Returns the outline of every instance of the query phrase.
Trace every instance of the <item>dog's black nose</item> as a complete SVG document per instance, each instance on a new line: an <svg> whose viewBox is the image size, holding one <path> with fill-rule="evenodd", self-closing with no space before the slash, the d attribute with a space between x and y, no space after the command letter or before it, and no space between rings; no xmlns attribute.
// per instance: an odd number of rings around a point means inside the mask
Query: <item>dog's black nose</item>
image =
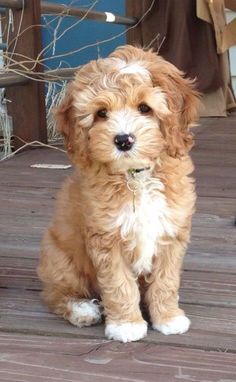
<svg viewBox="0 0 236 382"><path fill-rule="evenodd" d="M127 151L131 149L133 145L135 140L133 135L129 134L118 134L120 135L116 135L114 139L114 142L117 148L122 151Z"/></svg>

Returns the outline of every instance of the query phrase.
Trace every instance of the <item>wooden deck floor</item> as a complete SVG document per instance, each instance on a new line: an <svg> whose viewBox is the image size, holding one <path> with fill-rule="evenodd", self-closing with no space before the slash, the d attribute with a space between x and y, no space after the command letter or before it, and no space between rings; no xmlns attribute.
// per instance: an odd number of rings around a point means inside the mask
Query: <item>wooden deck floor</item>
<svg viewBox="0 0 236 382"><path fill-rule="evenodd" d="M0 169L0 367L0 382L20 382L77 381L81 382L122 381L139 382L143 381L170 382L175 381L236 382L236 227L235 223L236 205L236 113L228 118L205 119L196 131L197 142L193 153L196 169L198 199L197 212L194 218L192 240L185 260L180 297L181 303L193 323L188 334L173 336L165 336L150 329L147 337L139 343L125 344L104 340L103 324L92 328L79 329L50 313L40 300L39 291L41 286L35 271L38 261L39 242L51 216L56 192L64 178L69 174L70 170L31 169L30 165L37 163L67 163L66 155L57 151L41 149L26 152L1 164Z"/></svg>

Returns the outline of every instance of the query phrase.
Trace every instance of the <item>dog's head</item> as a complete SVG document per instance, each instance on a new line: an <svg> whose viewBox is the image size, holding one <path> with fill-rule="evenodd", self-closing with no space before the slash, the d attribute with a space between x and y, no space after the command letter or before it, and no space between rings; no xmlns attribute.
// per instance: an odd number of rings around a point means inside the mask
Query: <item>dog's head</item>
<svg viewBox="0 0 236 382"><path fill-rule="evenodd" d="M77 73L74 81L68 86L66 95L62 103L56 111L56 117L59 129L65 137L67 149L73 163L85 168L95 163L108 165L111 170L125 171L131 168L139 168L153 165L164 151L172 157L180 157L186 154L192 146L193 140L189 129L197 117L198 94L193 88L191 81L184 78L182 73L172 65L151 51L146 52L141 49L130 46L125 46L118 49L107 58L91 62L81 68Z"/></svg>

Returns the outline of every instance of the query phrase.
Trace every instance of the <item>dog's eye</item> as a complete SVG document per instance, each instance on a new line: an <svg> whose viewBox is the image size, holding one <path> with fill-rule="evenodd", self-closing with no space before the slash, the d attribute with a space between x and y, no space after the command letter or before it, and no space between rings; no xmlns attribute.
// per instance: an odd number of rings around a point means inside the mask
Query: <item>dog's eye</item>
<svg viewBox="0 0 236 382"><path fill-rule="evenodd" d="M97 111L96 115L100 118L104 119L107 118L108 115L107 114L108 112L106 108L102 109L101 109Z"/></svg>
<svg viewBox="0 0 236 382"><path fill-rule="evenodd" d="M138 106L138 111L139 109L140 113L145 114L149 113L151 110L151 109L147 104L143 103Z"/></svg>

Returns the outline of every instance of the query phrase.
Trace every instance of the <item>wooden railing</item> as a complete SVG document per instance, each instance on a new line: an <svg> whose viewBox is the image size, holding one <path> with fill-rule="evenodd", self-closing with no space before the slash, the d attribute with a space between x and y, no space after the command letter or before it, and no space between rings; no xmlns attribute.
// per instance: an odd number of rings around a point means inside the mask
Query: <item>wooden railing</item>
<svg viewBox="0 0 236 382"><path fill-rule="evenodd" d="M0 71L0 88L6 88L6 98L11 101L8 104L8 113L12 116L13 122L13 132L14 136L28 142L37 140L46 143L47 139L46 113L45 106L45 94L44 83L39 80L55 81L59 78L64 79L72 79L76 68L63 68L44 72L42 65L34 62L42 50L41 31L41 14L59 14L63 16L70 16L130 26L137 24L137 19L130 17L120 16L107 12L99 12L82 8L66 6L45 1L35 0L0 0L0 13L5 15L5 23L9 23L9 14L8 9L11 9L12 17L14 21L14 28L9 33L7 46L3 44L5 48L5 57L6 63L11 63L11 72ZM22 141L14 137L14 146L16 149L22 145ZM23 59L26 72L21 74L22 70L21 63ZM16 38L19 31L19 25L22 32L20 38ZM22 18L22 10L24 7L24 13ZM12 56L15 60L12 64ZM26 61L23 57L27 57Z"/></svg>

